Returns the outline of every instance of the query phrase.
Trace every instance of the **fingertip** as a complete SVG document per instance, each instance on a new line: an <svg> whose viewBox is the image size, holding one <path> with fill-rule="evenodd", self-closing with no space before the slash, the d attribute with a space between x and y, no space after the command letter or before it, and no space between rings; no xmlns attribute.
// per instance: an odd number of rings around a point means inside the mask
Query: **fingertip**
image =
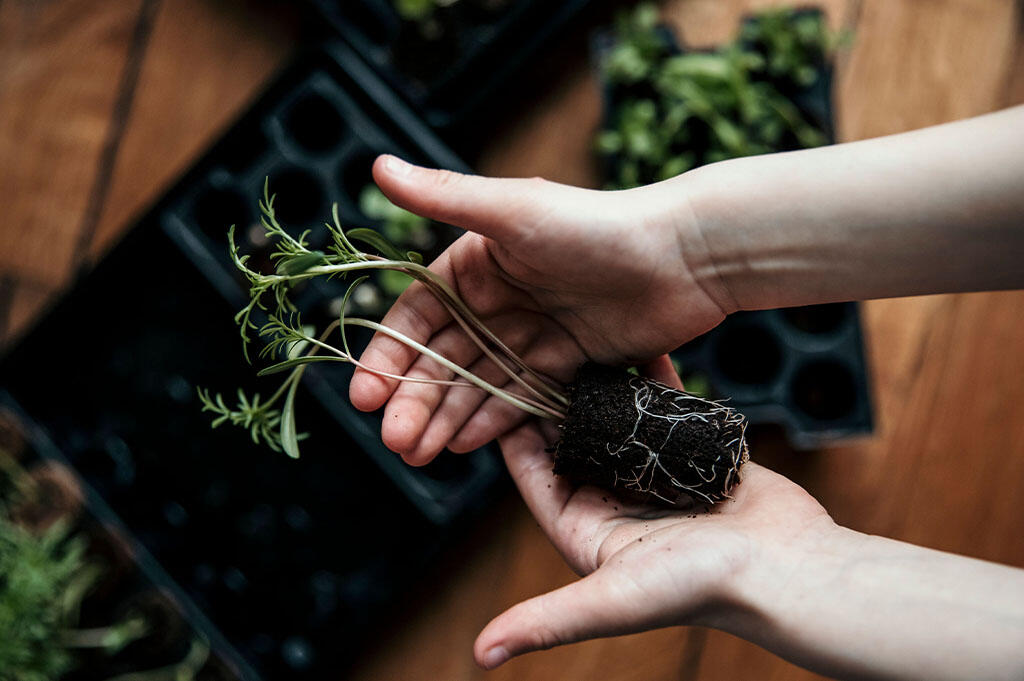
<svg viewBox="0 0 1024 681"><path fill-rule="evenodd" d="M393 390L393 381L388 380L361 369L357 369L350 380L349 391L349 398L352 405L358 410L365 412L372 412L382 407Z"/></svg>
<svg viewBox="0 0 1024 681"><path fill-rule="evenodd" d="M492 670L509 660L514 654L508 650L507 642L498 634L504 618L504 613L490 621L478 635L474 644L474 658L478 666L486 670Z"/></svg>
<svg viewBox="0 0 1024 681"><path fill-rule="evenodd" d="M474 651L474 656L478 665L485 670L492 670L502 665L511 658L511 654L501 645L497 645L492 647Z"/></svg>
<svg viewBox="0 0 1024 681"><path fill-rule="evenodd" d="M398 180L411 174L416 167L412 164L392 154L382 154L375 159L371 171L374 179L381 188L384 189L384 185L389 184L393 181Z"/></svg>

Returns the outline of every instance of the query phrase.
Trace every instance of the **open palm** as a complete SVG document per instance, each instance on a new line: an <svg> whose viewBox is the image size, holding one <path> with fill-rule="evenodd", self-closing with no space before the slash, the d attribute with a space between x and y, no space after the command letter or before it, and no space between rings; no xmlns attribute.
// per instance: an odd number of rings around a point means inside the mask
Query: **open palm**
<svg viewBox="0 0 1024 681"><path fill-rule="evenodd" d="M666 184L620 193L589 191L535 179L491 179L417 168L384 156L374 166L374 178L392 201L414 212L468 229L432 266L501 339L535 369L564 385L586 359L612 364L644 363L718 324L726 313L692 274L687 262L701 258L700 238L680 187ZM509 430L526 418L514 408L477 390L390 381L362 371L356 373L350 392L354 406L371 411L387 403L382 433L384 443L414 465L425 464L446 446L458 452L474 449ZM427 288L415 282L394 305L383 322L501 387L508 379L465 335ZM449 371L380 333L360 358L366 365L385 372L425 378L452 379Z"/></svg>
<svg viewBox="0 0 1024 681"><path fill-rule="evenodd" d="M753 463L745 464L742 483L734 489L733 498L712 507L675 510L626 503L592 486L577 487L551 473L551 456L546 450L552 437L530 422L502 437L501 446L508 468L535 518L571 567L584 578L557 590L525 601L493 619L476 640L475 657L482 666L491 669L514 655L596 637L625 634L676 624L715 624L719 615L728 611L728 601L745 571L766 552L798 552L816 544L815 537L835 527L824 509L803 489L774 472Z"/></svg>

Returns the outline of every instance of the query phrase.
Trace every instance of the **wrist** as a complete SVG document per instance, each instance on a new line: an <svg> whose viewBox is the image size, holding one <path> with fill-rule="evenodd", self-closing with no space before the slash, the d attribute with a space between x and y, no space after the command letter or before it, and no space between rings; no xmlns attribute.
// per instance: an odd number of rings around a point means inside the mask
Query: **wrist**
<svg viewBox="0 0 1024 681"><path fill-rule="evenodd" d="M680 251L686 268L696 283L726 315L746 309L753 309L749 301L742 299L746 257L739 247L742 242L738 228L742 221L736 219L736 213L742 207L727 200L730 193L721 191L720 184L727 181L729 160L695 169L669 181L673 195L683 202L676 210L681 217L674 225L680 241Z"/></svg>
<svg viewBox="0 0 1024 681"><path fill-rule="evenodd" d="M732 572L722 586L718 607L709 612L704 624L770 647L773 640L778 640L800 609L809 592L827 588L870 537L837 525L827 516L822 516L785 539L774 537L765 541L762 533L749 539L749 549L743 567Z"/></svg>

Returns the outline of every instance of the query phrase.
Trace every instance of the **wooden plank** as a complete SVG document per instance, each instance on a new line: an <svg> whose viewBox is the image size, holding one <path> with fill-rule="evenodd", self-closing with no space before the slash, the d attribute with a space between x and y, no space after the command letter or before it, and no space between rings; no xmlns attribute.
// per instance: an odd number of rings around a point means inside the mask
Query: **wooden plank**
<svg viewBox="0 0 1024 681"><path fill-rule="evenodd" d="M27 330L40 313L56 300L58 295L62 289L58 286L43 282L35 282L25 279L12 279L8 282L9 288L9 301L0 338L0 352L12 344Z"/></svg>
<svg viewBox="0 0 1024 681"><path fill-rule="evenodd" d="M4 248L0 249L0 271L6 275L59 285L67 278L74 256L75 240L87 205L139 10L139 0L97 3L90 0L70 0L61 3L11 2L0 4L0 159L0 192L5 202Z"/></svg>
<svg viewBox="0 0 1024 681"><path fill-rule="evenodd" d="M1014 0L938 0L924 4L913 0L862 0L856 42L839 88L840 129L847 140L880 136L977 115L1000 107L1007 72L1011 66L1018 35L1017 4Z"/></svg>
<svg viewBox="0 0 1024 681"><path fill-rule="evenodd" d="M1024 103L1024 5L1017 3L1017 33L1015 53L1007 76L1003 99L1003 104L1008 107Z"/></svg>
<svg viewBox="0 0 1024 681"><path fill-rule="evenodd" d="M177 0L161 3L140 75L131 115L120 146L109 189L88 248L92 259L99 257L149 204L155 200L217 136L223 132L246 108L298 46L298 17L295 8L280 4L258 5L237 0L216 3L203 0Z"/></svg>
<svg viewBox="0 0 1024 681"><path fill-rule="evenodd" d="M849 25L855 15L856 3L852 0L817 0L813 2L794 3L790 0L733 0L726 2L715 0L670 0L664 4L664 17L675 29L686 45L699 49L711 47L733 39L743 17L751 13L775 7L789 7L795 4L818 7L823 11L834 29Z"/></svg>

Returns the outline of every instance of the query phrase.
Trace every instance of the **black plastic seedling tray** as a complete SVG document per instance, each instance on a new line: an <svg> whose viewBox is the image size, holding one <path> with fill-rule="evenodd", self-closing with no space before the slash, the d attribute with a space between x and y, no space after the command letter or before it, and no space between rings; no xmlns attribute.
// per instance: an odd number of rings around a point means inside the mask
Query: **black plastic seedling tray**
<svg viewBox="0 0 1024 681"><path fill-rule="evenodd" d="M38 485L44 500L40 509L47 516L36 520L46 525L62 522L72 536L85 541L85 561L100 568L100 575L82 602L76 627L108 627L130 614L139 614L145 618L148 630L144 637L112 655L101 651L77 651L77 668L61 677L70 681L99 681L123 674L147 671L180 663L194 651L208 650L198 678L209 680L254 678L254 672L181 588L125 526L102 497L74 471L67 459L49 438L46 432L19 409L6 391L0 389L0 432L0 449Z"/></svg>
<svg viewBox="0 0 1024 681"><path fill-rule="evenodd" d="M330 26L346 39L373 68L420 112L431 126L445 132L460 132L456 128L472 119L472 113L507 86L516 71L589 4L592 0L567 0L561 3L542 0L462 0L436 10L434 22L437 35L431 39L424 38L416 24L401 18L390 0L311 0L311 4Z"/></svg>
<svg viewBox="0 0 1024 681"><path fill-rule="evenodd" d="M253 226L264 177L269 176L283 222L297 229L319 225L336 201L344 224L372 226L353 198L370 179L370 161L379 152L392 152L428 165L464 170L463 166L345 45L332 44L299 60L70 295L33 329L0 365L0 385L42 428L192 602L252 668L251 678L321 678L334 673L361 648L369 629L460 534L466 522L487 507L504 486L504 474L494 451L484 450L462 457L446 453L428 467L411 469L379 443L379 416L356 413L348 404L346 372L308 370L297 411L299 428L311 434L298 461L253 444L243 430L225 426L211 431L209 414L200 413L196 385L232 396L235 386L268 395L281 377L258 378L245 361L233 315L248 297L244 285L228 259L226 229L236 223L241 246L257 259L267 255ZM300 297L306 318L329 314L333 290L310 287Z"/></svg>
<svg viewBox="0 0 1024 681"><path fill-rule="evenodd" d="M873 426L868 371L857 303L847 302L786 309L743 312L731 315L718 327L671 353L689 385L704 387L711 398L726 399L754 424L777 424L783 426L791 445L801 449L813 449L836 439L871 433ZM823 64L816 82L807 89L784 92L807 119L825 132L830 144L835 142L832 96L833 70L831 64ZM621 101L638 93L605 82L602 90L604 119L611 122ZM615 44L613 31L596 32L591 42L592 60L599 73L601 60ZM657 29L671 51L679 53L689 51L666 25ZM610 177L616 174L613 158L605 166ZM797 14L821 14L819 9L800 9Z"/></svg>
<svg viewBox="0 0 1024 681"><path fill-rule="evenodd" d="M868 433L873 429L867 368L857 305L853 303L836 303L806 307L736 313L710 332L676 350L673 355L682 369L684 381L706 380L711 397L726 398L754 424L769 423L783 426L792 445L801 449L815 448L834 440Z"/></svg>

